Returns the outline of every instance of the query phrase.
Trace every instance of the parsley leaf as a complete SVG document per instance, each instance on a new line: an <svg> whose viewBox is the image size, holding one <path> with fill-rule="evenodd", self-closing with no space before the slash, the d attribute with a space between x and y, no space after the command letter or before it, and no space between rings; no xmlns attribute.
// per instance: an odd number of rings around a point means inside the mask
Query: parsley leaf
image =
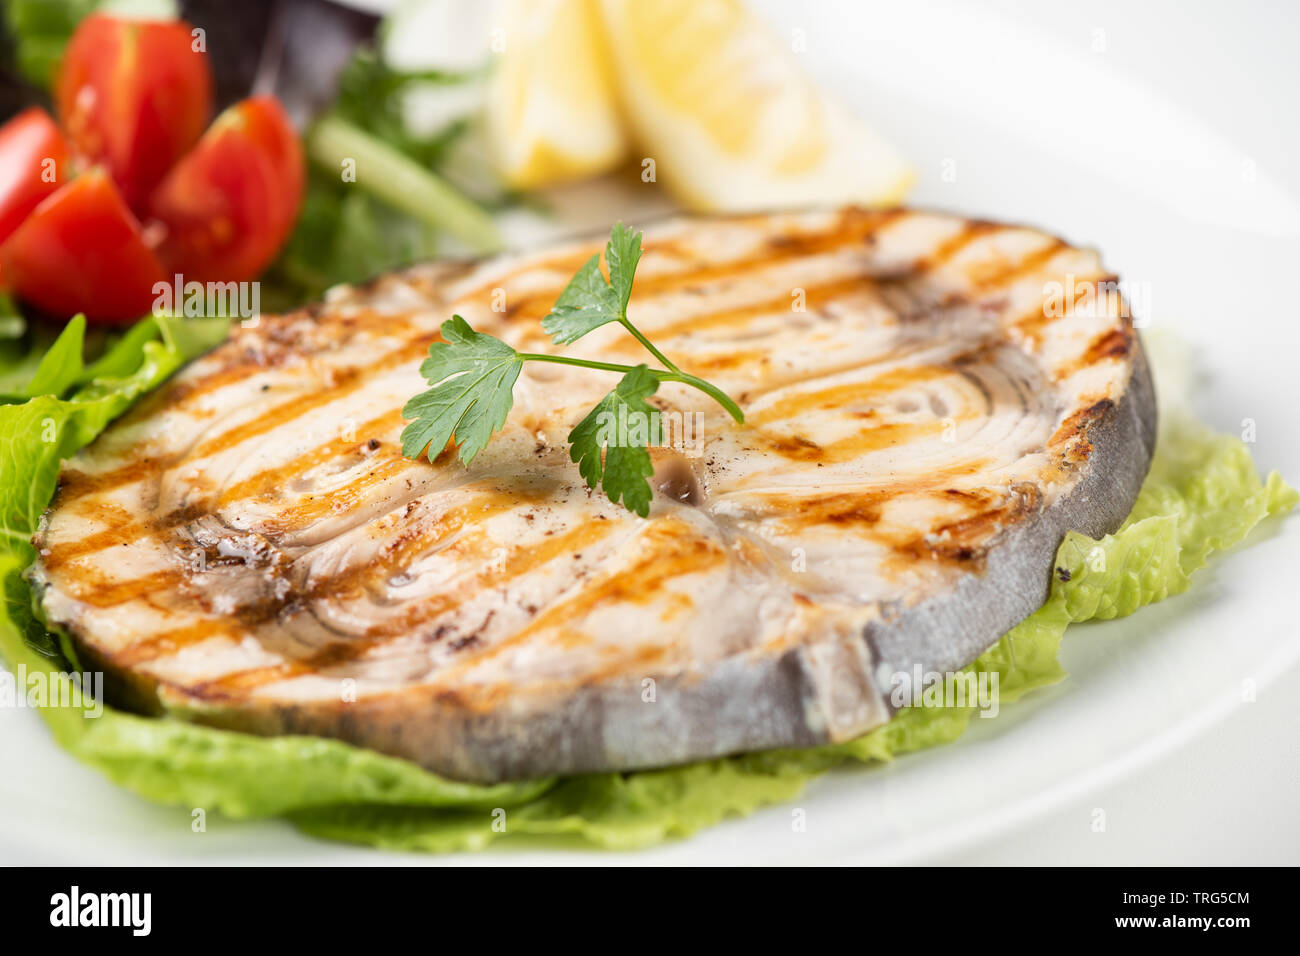
<svg viewBox="0 0 1300 956"><path fill-rule="evenodd" d="M467 465L486 446L493 432L502 428L513 403L512 391L522 365L523 357L507 344L492 336L475 331L461 316L457 315L440 327L444 341L431 344L419 371L434 387L408 401L402 411L403 416L414 419L402 432L402 451L406 457L417 458L427 449L430 461L434 460L453 436L459 448L460 460Z"/></svg>
<svg viewBox="0 0 1300 956"><path fill-rule="evenodd" d="M614 321L627 324L626 310L631 294L634 274L641 255L641 234L617 223L604 251L611 278L606 279L600 268L600 254L595 255L584 264L566 286L551 311L542 321L543 329L559 344L570 344L597 328Z"/></svg>
<svg viewBox="0 0 1300 956"><path fill-rule="evenodd" d="M623 373L621 381L569 432L570 455L590 489L600 486L612 502L619 503L642 517L648 516L653 494L649 479L654 473L649 447L662 444L660 411L646 401L664 381L686 384L713 398L736 422L744 423L743 412L732 398L713 384L679 369L628 320L626 312L641 251L641 234L618 223L604 251L610 279L601 272L599 254L588 260L565 288L542 325L558 344L570 343L612 320L621 323L664 367L630 366L553 354L520 353L498 339L475 331L458 315L442 325L443 342L432 344L420 371L433 388L407 402L402 415L415 419L402 431L402 454L415 458L426 452L433 461L451 439L459 446L461 460L467 465L486 446L493 432L502 428L512 405L512 390L524 361L544 362Z"/></svg>
<svg viewBox="0 0 1300 956"><path fill-rule="evenodd" d="M584 264L566 286L550 312L542 321L543 329L559 344L569 344L581 338L591 331L613 321L619 321L622 316L618 296L610 286L601 272L598 253Z"/></svg>
<svg viewBox="0 0 1300 956"><path fill-rule="evenodd" d="M645 400L659 388L659 377L645 365L639 365L628 372L570 433L571 457L590 488L601 486L610 500L617 504L621 498L625 507L643 517L648 516L652 493L648 480L654 469L647 447L661 442L660 411Z"/></svg>
<svg viewBox="0 0 1300 956"><path fill-rule="evenodd" d="M641 256L642 234L625 226L620 222L615 225L611 233L611 238L606 247L606 260L609 270L611 287L618 296L620 313L626 318L626 310L630 300L635 272Z"/></svg>

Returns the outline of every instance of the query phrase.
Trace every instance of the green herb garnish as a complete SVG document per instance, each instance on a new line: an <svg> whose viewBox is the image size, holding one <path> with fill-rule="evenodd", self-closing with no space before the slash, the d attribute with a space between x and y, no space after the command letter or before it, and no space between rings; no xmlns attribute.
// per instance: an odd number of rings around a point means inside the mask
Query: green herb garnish
<svg viewBox="0 0 1300 956"><path fill-rule="evenodd" d="M415 459L427 452L431 461L452 441L458 447L460 460L467 466L504 424L513 402L513 387L525 361L547 362L623 373L623 378L570 433L571 457L590 488L601 487L609 498L645 518L653 495L648 479L654 473L648 447L661 441L658 412L647 400L665 380L690 385L715 399L738 423L744 414L734 400L710 383L680 370L627 319L627 308L641 251L641 234L618 223L613 229L604 254L610 278L601 273L599 254L593 255L568 283L541 325L557 344L569 344L610 322L618 322L650 352L663 368L614 364L558 355L519 352L501 340L475 330L458 314L441 326L444 341L433 343L420 370L432 387L405 404L403 416L413 419L402 432L402 454ZM622 429L613 435L609 423L638 419L646 427Z"/></svg>

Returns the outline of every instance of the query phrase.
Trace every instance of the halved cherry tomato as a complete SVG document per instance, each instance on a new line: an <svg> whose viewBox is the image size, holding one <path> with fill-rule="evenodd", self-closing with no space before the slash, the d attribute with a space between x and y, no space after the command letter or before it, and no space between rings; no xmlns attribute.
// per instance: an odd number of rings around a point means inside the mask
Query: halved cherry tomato
<svg viewBox="0 0 1300 956"><path fill-rule="evenodd" d="M104 15L92 15L81 22L67 47L57 81L56 98L58 115L76 156L106 166L130 207L139 214L147 209L149 194L177 160L198 140L208 122L212 108L212 78L205 52L196 49L190 25L182 21L154 22L118 19Z"/></svg>
<svg viewBox="0 0 1300 956"><path fill-rule="evenodd" d="M222 113L192 151L181 160L155 192L150 208L151 217L166 228L161 233L159 252L169 271L183 275L186 281L243 280L255 277L272 261L291 231L301 203L304 178L303 154L299 140L282 107L273 97L261 96L243 100Z"/></svg>
<svg viewBox="0 0 1300 956"><path fill-rule="evenodd" d="M49 115L42 109L34 107L19 114L0 128L0 169L5 170L0 177L0 244L6 239L42 200L54 192L69 178L67 145L62 135Z"/></svg>
<svg viewBox="0 0 1300 956"><path fill-rule="evenodd" d="M301 143L278 102L266 96L245 100L223 113L204 134L212 100L212 77L204 54L187 22L145 22L100 15L84 19L69 44L56 86L56 101L66 141L46 114L30 110L0 130L0 280L7 290L44 311L63 318L83 310L92 321L127 322L151 310L155 286L178 272L187 281L241 281L255 277L271 262L291 232L303 198L304 167ZM75 181L63 182L74 160L93 167ZM50 178L47 159L53 159L55 176Z"/></svg>
<svg viewBox="0 0 1300 956"><path fill-rule="evenodd" d="M67 317L83 311L89 318L108 323L128 323L150 312L156 295L154 285L165 280L161 266L141 235L140 226L105 170L98 167L86 171L39 204L0 248L0 264L7 286L21 299L52 315Z"/></svg>

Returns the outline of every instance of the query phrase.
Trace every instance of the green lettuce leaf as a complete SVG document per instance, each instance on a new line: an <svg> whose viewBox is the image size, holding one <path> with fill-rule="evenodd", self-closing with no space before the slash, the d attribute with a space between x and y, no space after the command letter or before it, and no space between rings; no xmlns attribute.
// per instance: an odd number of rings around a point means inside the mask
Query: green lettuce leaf
<svg viewBox="0 0 1300 956"><path fill-rule="evenodd" d="M177 15L177 0L7 0L2 6L10 41L13 64L26 81L43 88L53 88L57 69L67 45L80 20L94 12L148 19L170 19Z"/></svg>
<svg viewBox="0 0 1300 956"><path fill-rule="evenodd" d="M41 87L52 87L56 69L65 48L79 21L92 12L99 4L99 0L8 0L4 7L6 26L10 35L14 62L22 76L28 81Z"/></svg>
<svg viewBox="0 0 1300 956"><path fill-rule="evenodd" d="M44 392L24 402L0 406L0 535L4 535L0 545L30 558L30 537L40 516L53 494L60 462L97 437L112 420L128 408L136 398L157 386L191 356L154 339L139 346L135 369L126 376L97 378L80 386L65 399L49 389L70 387L82 373L81 353L69 356L68 343L81 344L85 323L70 323L46 354L66 356L77 374L66 376L43 361L23 391L29 393L34 389Z"/></svg>
<svg viewBox="0 0 1300 956"><path fill-rule="evenodd" d="M159 803L211 809L235 818L285 815L307 833L392 849L443 852L479 849L505 837L511 842L562 841L615 849L639 847L695 832L720 820L793 798L815 777L836 765L880 761L958 739L979 707L973 699L963 706L906 708L886 725L853 741L815 748L746 755L655 771L603 774L486 787L443 779L412 764L332 740L291 736L263 738L212 729L176 720L140 717L105 707L100 717L88 717L82 707L45 705L39 710L60 746L124 787ZM1072 533L1062 544L1048 602L974 662L972 672L998 675L999 705L1064 678L1056 653L1069 623L1118 616L1182 591L1211 551L1237 544L1264 517L1290 509L1300 497L1275 474L1261 482L1245 445L1192 424L1167 429L1132 516L1118 532L1097 542ZM56 391L0 408L0 653L13 671L62 675L69 666L58 641L33 615L32 595L20 573L33 559L29 538L54 489L59 462L98 435L112 419L213 340L213 332L165 318L141 323L86 369L72 344L81 331L69 328L55 347L65 360L33 373Z"/></svg>
<svg viewBox="0 0 1300 956"><path fill-rule="evenodd" d="M67 324L63 332L44 354L25 390L25 397L30 398L48 394L60 395L77 382L84 370L83 356L86 322L84 314L77 314Z"/></svg>
<svg viewBox="0 0 1300 956"><path fill-rule="evenodd" d="M306 832L323 837L365 843L388 849L442 852L481 849L500 836L543 838L551 842L566 839L610 849L632 849L693 833L732 815L741 815L796 796L806 784L807 775L747 767L744 757L697 763L683 767L626 774L597 774L564 779L534 800L516 808L500 806L489 810L449 812L408 807L357 806L324 808L291 814L291 819Z"/></svg>

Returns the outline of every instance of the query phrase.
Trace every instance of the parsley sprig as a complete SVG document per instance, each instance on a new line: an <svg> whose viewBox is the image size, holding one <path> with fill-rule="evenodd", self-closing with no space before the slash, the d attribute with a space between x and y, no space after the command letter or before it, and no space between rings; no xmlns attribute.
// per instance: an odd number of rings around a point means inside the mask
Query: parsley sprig
<svg viewBox="0 0 1300 956"><path fill-rule="evenodd" d="M629 321L627 314L635 272L641 256L641 233L616 223L605 251L608 280L600 268L600 254L593 255L568 283L541 325L558 345L571 344L596 329L616 321L635 337L662 367L608 363L562 355L519 352L500 339L475 330L458 314L441 325L443 342L434 342L419 370L432 387L406 403L402 415L412 420L402 432L402 452L413 459L427 453L431 461L452 441L462 462L468 465L503 426L513 403L513 389L525 361L546 362L621 373L623 377L569 433L570 455L590 488L601 487L609 498L645 518L653 495L649 480L654 470L648 448L662 439L657 409L647 401L664 381L682 383L702 391L721 405L738 423L745 419L737 403L715 385L681 370ZM628 421L635 417L646 427L626 429L627 434L612 434L608 423Z"/></svg>

